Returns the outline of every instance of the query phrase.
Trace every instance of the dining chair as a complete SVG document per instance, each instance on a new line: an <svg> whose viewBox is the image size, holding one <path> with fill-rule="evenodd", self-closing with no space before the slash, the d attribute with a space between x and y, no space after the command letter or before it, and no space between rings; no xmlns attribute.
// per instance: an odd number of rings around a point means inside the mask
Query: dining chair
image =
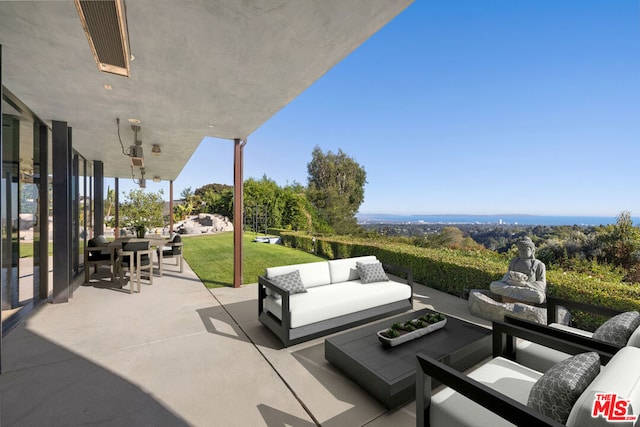
<svg viewBox="0 0 640 427"><path fill-rule="evenodd" d="M133 294L136 281L137 283L137 292L141 291L142 271L147 269L149 276L149 284L153 285L153 269L152 258L153 250L149 248L149 241L130 241L122 243L122 249L118 250L118 259L117 264L120 277L120 285L123 287L124 277L127 272L129 273L130 287L129 292Z"/></svg>

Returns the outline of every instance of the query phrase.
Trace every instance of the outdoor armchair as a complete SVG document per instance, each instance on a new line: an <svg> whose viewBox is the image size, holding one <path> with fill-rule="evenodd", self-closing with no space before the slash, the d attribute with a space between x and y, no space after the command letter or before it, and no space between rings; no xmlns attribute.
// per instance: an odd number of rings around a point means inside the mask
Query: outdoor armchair
<svg viewBox="0 0 640 427"><path fill-rule="evenodd" d="M142 271L147 269L149 276L149 281L151 286L153 283L153 267L152 260L153 250L149 248L149 241L131 241L122 243L122 249L118 250L118 255L117 264L120 277L120 285L123 285L125 273L129 272L130 287L129 292L133 294L136 281L139 293L141 289Z"/></svg>
<svg viewBox="0 0 640 427"><path fill-rule="evenodd" d="M614 354L623 347L628 345L640 348L640 318L631 312L625 313L605 307L555 298L548 298L548 318L551 324L547 325L537 324L526 320L505 316L505 322L547 335L553 336L571 342L603 350ZM561 352L550 350L533 342L525 340L520 340L514 345L515 358L518 362L539 370L543 370L569 356ZM576 310L611 317L595 333L579 329L571 326L563 325L554 322L557 310L560 306L570 310Z"/></svg>
<svg viewBox="0 0 640 427"><path fill-rule="evenodd" d="M494 353L492 359L484 363L466 375L422 354L417 355L416 384L416 413L418 426L433 426L490 425L494 427L511 423L517 425L556 426L565 425L527 406L527 402L531 388L545 374L522 365L510 359L508 341L507 337L516 336L574 355L594 352L598 355L600 364L608 364L613 358L614 354L570 342L511 324L495 321L493 325ZM436 393L432 394L432 381L436 381L446 386ZM634 349L635 354L624 356L625 364L639 356L640 349ZM628 371L630 375L640 376L640 368L633 367L634 371ZM612 374L627 375L616 369L611 370ZM579 409L582 410L583 401Z"/></svg>

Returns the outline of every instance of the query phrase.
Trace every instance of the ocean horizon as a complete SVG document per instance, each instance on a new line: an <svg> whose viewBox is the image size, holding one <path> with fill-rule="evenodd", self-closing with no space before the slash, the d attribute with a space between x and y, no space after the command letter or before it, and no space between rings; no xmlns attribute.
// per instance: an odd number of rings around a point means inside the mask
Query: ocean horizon
<svg viewBox="0 0 640 427"><path fill-rule="evenodd" d="M357 214L356 217L359 224L401 223L412 224L472 224L485 225L489 224L502 225L517 225L534 226L538 225L555 226L559 226L563 225L570 226L576 225L581 226L594 226L615 224L617 216L557 216L514 214L479 215L465 214L421 215L375 214ZM640 218L636 217L632 217L633 223L636 224L640 223Z"/></svg>

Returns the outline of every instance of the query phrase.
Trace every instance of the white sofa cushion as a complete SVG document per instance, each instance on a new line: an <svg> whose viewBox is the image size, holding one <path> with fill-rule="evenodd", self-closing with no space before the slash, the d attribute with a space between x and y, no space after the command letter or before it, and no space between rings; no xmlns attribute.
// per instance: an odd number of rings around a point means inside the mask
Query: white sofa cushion
<svg viewBox="0 0 640 427"><path fill-rule="evenodd" d="M446 386L440 391L434 394L431 399L430 417L431 427L453 427L486 426L496 427L513 425L502 418ZM529 393L533 385L543 374L520 365L504 358L498 357L490 361L471 372L468 376L500 392L525 405L527 404Z"/></svg>
<svg viewBox="0 0 640 427"><path fill-rule="evenodd" d="M320 262L308 263L275 267L266 268L266 277L268 278L285 274L298 270L303 284L306 290L307 289L332 283L328 264L325 260Z"/></svg>
<svg viewBox="0 0 640 427"><path fill-rule="evenodd" d="M294 328L357 312L363 310L411 298L411 287L401 283L391 281L374 283L363 285L360 280L307 288L307 293L290 295L291 328ZM267 296L265 300L265 310L270 312L281 320L282 306L282 300Z"/></svg>
<svg viewBox="0 0 640 427"><path fill-rule="evenodd" d="M597 393L615 393L618 400L629 400L633 414L639 414L640 402L640 358L640 348L632 347L623 347L614 356L587 388L578 399L574 405L567 421L568 426L582 427L601 426L632 426L633 422L620 422L612 423L603 417L592 418L592 412Z"/></svg>
<svg viewBox="0 0 640 427"><path fill-rule="evenodd" d="M363 256L359 257L349 258L344 259L330 260L328 262L331 280L330 283L338 283L356 280L360 278L356 265L357 262L366 263L374 263L378 261L375 256Z"/></svg>

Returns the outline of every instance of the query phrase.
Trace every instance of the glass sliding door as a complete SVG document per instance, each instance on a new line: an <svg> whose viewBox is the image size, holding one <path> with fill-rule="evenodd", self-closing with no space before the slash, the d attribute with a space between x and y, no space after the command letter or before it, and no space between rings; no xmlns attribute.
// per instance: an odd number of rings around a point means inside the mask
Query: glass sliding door
<svg viewBox="0 0 640 427"><path fill-rule="evenodd" d="M20 122L16 116L9 114L4 114L2 118L2 129L3 135L2 142L2 179L0 192L2 196L1 218L2 260L2 311L12 310L19 307L19 235L18 213L19 201L18 197L19 183L19 162ZM3 111L9 111L8 107L3 107Z"/></svg>
<svg viewBox="0 0 640 427"><path fill-rule="evenodd" d="M48 204L49 184L48 165L49 141L48 128L41 123L28 111L19 110L18 104L2 99L2 138L2 158L0 192L1 200L0 217L2 260L2 321L4 330L12 326L13 321L22 316L25 308L29 310L38 302L48 297L49 289L49 249L42 243L42 239L49 240L49 215L42 215L41 202Z"/></svg>

